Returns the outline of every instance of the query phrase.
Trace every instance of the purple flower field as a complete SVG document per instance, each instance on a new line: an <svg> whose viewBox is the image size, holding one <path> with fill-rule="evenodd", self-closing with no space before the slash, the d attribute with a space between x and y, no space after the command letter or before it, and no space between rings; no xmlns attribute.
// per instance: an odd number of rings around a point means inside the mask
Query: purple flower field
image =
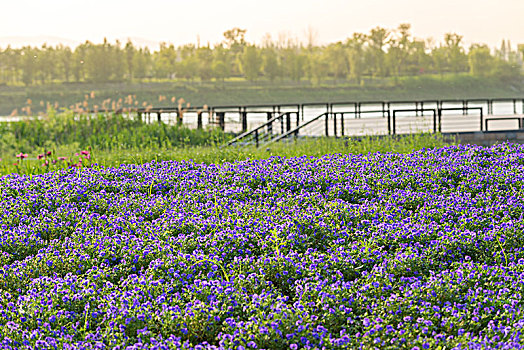
<svg viewBox="0 0 524 350"><path fill-rule="evenodd" d="M182 162L167 162L106 168L70 169L30 177L12 174L0 178L0 348L52 349L174 349L178 348L269 349L335 348L392 349L449 349L524 348L524 145L502 144L491 147L457 146L419 151L409 154L327 155L321 158L282 158L211 165Z"/></svg>

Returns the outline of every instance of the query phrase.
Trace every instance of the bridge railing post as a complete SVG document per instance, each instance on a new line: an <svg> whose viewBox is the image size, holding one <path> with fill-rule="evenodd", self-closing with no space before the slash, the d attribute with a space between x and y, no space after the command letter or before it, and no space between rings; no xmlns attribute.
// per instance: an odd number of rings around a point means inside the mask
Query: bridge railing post
<svg viewBox="0 0 524 350"><path fill-rule="evenodd" d="M222 131L226 130L225 129L225 112L216 112L216 115L218 120L218 124Z"/></svg>
<svg viewBox="0 0 524 350"><path fill-rule="evenodd" d="M334 133L335 139L337 136L337 113L334 113L333 115L333 119Z"/></svg>
<svg viewBox="0 0 524 350"><path fill-rule="evenodd" d="M344 127L345 129L344 124L344 113L340 113L341 119L340 117L341 127L341 136L344 137L344 131L345 133Z"/></svg>
<svg viewBox="0 0 524 350"><path fill-rule="evenodd" d="M328 137L329 135L328 127L329 123L328 119L329 117L329 113L326 113L325 116L325 136Z"/></svg>
<svg viewBox="0 0 524 350"><path fill-rule="evenodd" d="M387 122L388 134L391 135L391 114L389 108L387 111Z"/></svg>
<svg viewBox="0 0 524 350"><path fill-rule="evenodd" d="M197 129L203 129L202 114L203 112L202 111L198 111L197 116Z"/></svg>
<svg viewBox="0 0 524 350"><path fill-rule="evenodd" d="M437 115L435 110L433 108L433 133L436 133L437 131Z"/></svg>
<svg viewBox="0 0 524 350"><path fill-rule="evenodd" d="M482 132L484 131L483 126L483 116L484 116L483 112L483 108L481 108L480 111L480 131Z"/></svg>
<svg viewBox="0 0 524 350"><path fill-rule="evenodd" d="M438 131L441 132L442 132L442 109L440 108L438 108Z"/></svg>
<svg viewBox="0 0 524 350"><path fill-rule="evenodd" d="M396 131L396 112L394 109L392 119L392 134L395 135Z"/></svg>
<svg viewBox="0 0 524 350"><path fill-rule="evenodd" d="M272 126L273 123L269 123L267 126L267 132L269 135L272 134L273 129ZM273 113L271 112L267 112L267 119L268 121L272 119L273 117Z"/></svg>

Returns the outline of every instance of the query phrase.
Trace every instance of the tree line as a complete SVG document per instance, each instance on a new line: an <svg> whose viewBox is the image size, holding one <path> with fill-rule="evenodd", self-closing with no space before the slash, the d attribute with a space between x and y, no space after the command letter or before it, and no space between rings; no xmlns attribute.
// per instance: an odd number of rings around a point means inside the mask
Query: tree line
<svg viewBox="0 0 524 350"><path fill-rule="evenodd" d="M258 46L245 41L245 29L234 28L225 32L223 41L212 46L188 44L180 46L164 43L155 51L134 46L130 41L125 44L119 42L111 43L104 39L104 43L96 44L88 41L74 48L62 45L54 46L11 48L0 49L0 85L19 84L32 85L53 82L108 82L141 81L153 79L168 80L184 79L190 81L222 81L234 77L241 77L251 81L266 79L272 81L283 79L298 81L306 80L315 84L328 80L340 81L349 80L362 84L364 78L382 78L412 75L462 73L485 77L492 76L508 81L520 77L523 66L524 44L519 45L515 51L509 41L503 41L500 48L492 50L485 44L474 44L466 49L462 36L454 33L445 34L442 42L435 46L430 39L419 39L412 37L409 24L402 24L392 30L376 27L367 34L355 33L345 40L325 45L316 45L313 40L303 43L291 38L272 40L268 34Z"/></svg>

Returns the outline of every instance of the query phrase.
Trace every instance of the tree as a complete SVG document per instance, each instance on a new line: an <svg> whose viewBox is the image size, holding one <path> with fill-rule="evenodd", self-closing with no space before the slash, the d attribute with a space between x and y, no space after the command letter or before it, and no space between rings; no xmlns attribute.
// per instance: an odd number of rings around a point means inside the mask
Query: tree
<svg viewBox="0 0 524 350"><path fill-rule="evenodd" d="M405 65L411 53L411 49L412 47L410 39L410 24L401 24L396 31L397 37L390 39L390 46L387 55L387 59L392 72L395 76L399 76L406 71Z"/></svg>
<svg viewBox="0 0 524 350"><path fill-rule="evenodd" d="M296 45L281 50L282 54L282 68L284 75L290 78L295 81L300 81L304 76L306 72L308 56L305 55L302 48L295 44Z"/></svg>
<svg viewBox="0 0 524 350"><path fill-rule="evenodd" d="M170 78L174 73L180 69L175 69L175 65L178 57L178 55L174 47L171 43L169 46L165 43L161 43L159 51L154 55L154 70L156 78Z"/></svg>
<svg viewBox="0 0 524 350"><path fill-rule="evenodd" d="M219 60L215 60L213 63L212 68L213 77L218 80L222 81L222 84L227 76L228 76L229 72L227 65L223 61Z"/></svg>
<svg viewBox="0 0 524 350"><path fill-rule="evenodd" d="M467 70L467 57L461 45L461 42L463 37L454 33L446 33L445 36L445 43L446 57L448 65L451 71L455 74Z"/></svg>
<svg viewBox="0 0 524 350"><path fill-rule="evenodd" d="M241 58L241 69L246 78L250 81L253 81L257 79L260 69L261 65L261 61L260 56L257 49L254 45L248 45L250 46L245 46L244 51Z"/></svg>
<svg viewBox="0 0 524 350"><path fill-rule="evenodd" d="M348 55L350 71L350 75L359 85L361 82L365 67L364 50L365 39L365 35L360 33L354 33L352 39L347 39L346 44L348 48Z"/></svg>
<svg viewBox="0 0 524 350"><path fill-rule="evenodd" d="M222 80L223 83L225 79L231 75L232 68L230 52L227 49L226 50L222 44L217 44L213 49L213 74L215 79Z"/></svg>
<svg viewBox="0 0 524 350"><path fill-rule="evenodd" d="M32 84L35 76L36 68L36 60L37 56L35 50L29 46L24 46L20 53L21 59L22 79L23 83L27 86Z"/></svg>
<svg viewBox="0 0 524 350"><path fill-rule="evenodd" d="M138 79L143 79L149 77L151 68L151 64L152 60L151 57L151 53L147 47L143 49L142 48L136 51L133 57L134 77Z"/></svg>
<svg viewBox="0 0 524 350"><path fill-rule="evenodd" d="M86 51L86 57L85 62L87 74L90 79L95 82L105 82L113 80L120 80L123 74L124 68L123 58L121 54L119 54L119 42L114 48L105 37L103 43L97 45L87 42Z"/></svg>
<svg viewBox="0 0 524 350"><path fill-rule="evenodd" d="M432 57L434 66L436 70L442 78L447 66L447 64L446 49L441 46L432 50Z"/></svg>
<svg viewBox="0 0 524 350"><path fill-rule="evenodd" d="M511 48L508 44L508 48L506 45L506 41L503 39L501 44L501 48L500 49L496 51L496 57L499 59L503 60L507 60L509 55L510 50L511 52ZM509 40L508 43L509 45Z"/></svg>
<svg viewBox="0 0 524 350"><path fill-rule="evenodd" d="M40 49L35 49L36 69L36 78L38 78L43 85L49 80L55 78L57 69L56 64L57 60L55 56L55 50L44 43Z"/></svg>
<svg viewBox="0 0 524 350"><path fill-rule="evenodd" d="M504 60L500 58L495 58L494 60L493 75L503 82L511 82L516 81L521 79L521 72L522 66L521 64L514 55L509 55L508 60Z"/></svg>
<svg viewBox="0 0 524 350"><path fill-rule="evenodd" d="M130 81L132 81L134 77L135 63L135 53L136 51L133 44L129 39L125 46L124 50L126 58L126 62L127 78Z"/></svg>
<svg viewBox="0 0 524 350"><path fill-rule="evenodd" d="M86 72L85 65L86 53L90 44L88 41L76 47L73 53L73 60L72 67L76 82L80 81L85 80L85 76Z"/></svg>
<svg viewBox="0 0 524 350"><path fill-rule="evenodd" d="M470 47L468 58L470 73L474 76L480 76L484 77L489 75L493 70L493 58L490 53L490 49L486 45L474 44Z"/></svg>
<svg viewBox="0 0 524 350"><path fill-rule="evenodd" d="M184 58L182 61L178 62L177 67L177 72L181 77L186 79L192 81L197 77L199 68L199 63L195 56L191 55Z"/></svg>
<svg viewBox="0 0 524 350"><path fill-rule="evenodd" d="M426 44L425 40L420 40L414 39L411 43L410 57L408 57L405 69L405 72L409 74L420 74L430 70L431 66L432 60L431 56L427 53Z"/></svg>
<svg viewBox="0 0 524 350"><path fill-rule="evenodd" d="M311 75L314 80L314 83L318 85L321 83L322 79L326 78L329 72L329 61L325 54L324 50L319 49L314 51L311 55L309 60L310 68Z"/></svg>
<svg viewBox="0 0 524 350"><path fill-rule="evenodd" d="M2 75L2 83L18 82L18 77L21 70L20 67L20 49L13 49L9 46L2 52L1 58L0 68Z"/></svg>
<svg viewBox="0 0 524 350"><path fill-rule="evenodd" d="M58 59L60 63L60 67L63 74L63 77L64 81L69 82L70 80L71 73L72 69L73 58L73 54L70 48L66 46L64 47L63 45L59 45L57 48Z"/></svg>
<svg viewBox="0 0 524 350"><path fill-rule="evenodd" d="M292 56L292 59L291 64L292 62L291 71L291 78L295 81L299 82L304 76L306 68L308 65L308 56L303 53L299 51Z"/></svg>
<svg viewBox="0 0 524 350"><path fill-rule="evenodd" d="M241 52L246 44L245 39L245 34L247 30L238 28L234 28L223 33L224 38L224 42L227 48L233 51Z"/></svg>
<svg viewBox="0 0 524 350"><path fill-rule="evenodd" d="M331 72L336 80L346 77L348 73L349 69L349 63L346 50L345 49L341 42L339 42L332 44L328 45L326 49L326 56L329 62Z"/></svg>
<svg viewBox="0 0 524 350"><path fill-rule="evenodd" d="M196 58L198 61L198 75L202 81L210 80L213 76L213 53L210 47L206 46L207 47L201 47L196 50Z"/></svg>
<svg viewBox="0 0 524 350"><path fill-rule="evenodd" d="M388 38L390 34L385 28L377 27L372 29L370 33L367 38L368 43L369 47L369 53L371 60L372 68L372 72L373 76L385 76L385 57L384 46L386 45Z"/></svg>
<svg viewBox="0 0 524 350"><path fill-rule="evenodd" d="M123 81L125 74L126 70L125 57L123 51L121 47L121 43L117 40L114 45L110 45L109 49L110 51L110 62L111 74L110 79L113 81Z"/></svg>
<svg viewBox="0 0 524 350"><path fill-rule="evenodd" d="M264 73L270 80L272 83L276 77L280 75L280 66L278 62L278 57L276 51L272 48L266 48L263 52L263 69Z"/></svg>
<svg viewBox="0 0 524 350"><path fill-rule="evenodd" d="M524 58L524 44L519 44L518 47L518 51L520 52L521 58L521 59Z"/></svg>

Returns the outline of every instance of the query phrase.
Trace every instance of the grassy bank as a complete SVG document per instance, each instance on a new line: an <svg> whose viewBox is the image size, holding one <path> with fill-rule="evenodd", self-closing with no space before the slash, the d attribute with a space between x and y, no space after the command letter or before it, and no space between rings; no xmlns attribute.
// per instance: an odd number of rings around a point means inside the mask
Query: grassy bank
<svg viewBox="0 0 524 350"><path fill-rule="evenodd" d="M48 104L69 107L84 100L87 95L93 92L95 97L89 103L100 105L106 100L117 101L131 95L137 96L133 99L140 105L147 104L158 106L173 105L171 98L178 101L180 98L194 106L211 105L280 104L318 101L327 102L412 99L441 99L497 97L512 97L524 95L524 83L505 83L493 78L477 78L465 75L461 76L448 75L441 77L437 76L403 77L397 79L367 80L361 85L346 81L327 81L315 86L307 82L277 81L276 82L260 81L252 83L241 80L232 80L224 82L164 82L91 84L87 83L75 84L60 84L26 87L0 87L0 115L9 115L16 108L20 114L20 108L27 105L27 101L31 100L32 112L43 111ZM159 96L166 96L165 100L159 101Z"/></svg>
<svg viewBox="0 0 524 350"><path fill-rule="evenodd" d="M425 148L441 147L450 144L445 142L441 135L423 134L416 134L399 137L366 137L359 139L342 139L324 138L304 140L290 143L279 143L260 148L250 147L218 147L214 145L182 146L166 148L156 146L146 147L115 148L110 150L101 148L81 149L77 143L58 146L51 150L51 154L42 159L38 159L38 154L44 154L44 148L36 148L31 152L27 152L27 158L23 159L15 156L19 153L4 154L0 163L0 174L18 173L23 174L37 174L62 168L74 166L90 167L94 164L117 167L123 164L140 164L153 161L176 160L191 160L198 163L217 164L253 159L265 159L273 156L292 157L305 155L319 157L328 154L366 154L370 152L391 152L406 153Z"/></svg>

